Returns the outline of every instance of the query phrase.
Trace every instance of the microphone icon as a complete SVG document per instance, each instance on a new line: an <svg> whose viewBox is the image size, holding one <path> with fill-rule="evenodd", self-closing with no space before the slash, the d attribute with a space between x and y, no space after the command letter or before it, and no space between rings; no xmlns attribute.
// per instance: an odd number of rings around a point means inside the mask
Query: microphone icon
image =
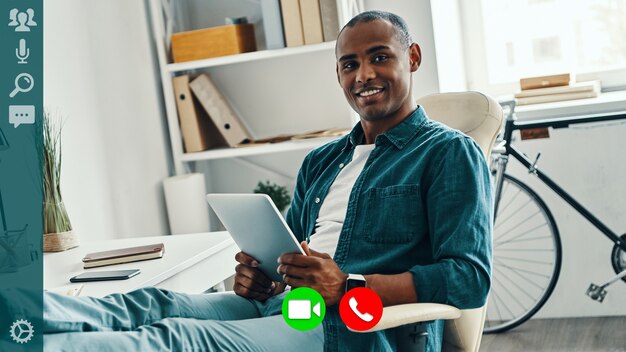
<svg viewBox="0 0 626 352"><path fill-rule="evenodd" d="M29 56L30 52L28 48L26 47L26 43L25 39L20 39L19 42L19 46L16 50L16 57L19 59L18 64L27 64L26 60Z"/></svg>

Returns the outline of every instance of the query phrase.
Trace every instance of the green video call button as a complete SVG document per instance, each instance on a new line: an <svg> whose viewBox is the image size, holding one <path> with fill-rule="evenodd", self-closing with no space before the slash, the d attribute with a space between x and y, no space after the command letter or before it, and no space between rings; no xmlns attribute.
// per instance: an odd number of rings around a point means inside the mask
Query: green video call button
<svg viewBox="0 0 626 352"><path fill-rule="evenodd" d="M316 291L310 288L303 287L292 290L285 298L282 305L282 314L286 323L291 327L297 330L304 331L311 330L317 327L323 321L326 311L325 303L321 295Z"/></svg>

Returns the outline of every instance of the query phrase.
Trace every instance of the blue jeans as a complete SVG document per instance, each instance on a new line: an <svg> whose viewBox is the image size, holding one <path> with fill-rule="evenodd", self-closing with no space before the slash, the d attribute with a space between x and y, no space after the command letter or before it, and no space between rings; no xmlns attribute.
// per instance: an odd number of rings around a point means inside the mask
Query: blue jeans
<svg viewBox="0 0 626 352"><path fill-rule="evenodd" d="M310 331L305 332L294 330L285 323L281 314L281 307L285 293L272 297L264 303L238 296L233 293L185 294L150 287L140 289L124 294L113 294L102 298L82 297L70 297L46 292L44 298L44 347L46 351L255 351L322 351L324 339L322 325Z"/></svg>

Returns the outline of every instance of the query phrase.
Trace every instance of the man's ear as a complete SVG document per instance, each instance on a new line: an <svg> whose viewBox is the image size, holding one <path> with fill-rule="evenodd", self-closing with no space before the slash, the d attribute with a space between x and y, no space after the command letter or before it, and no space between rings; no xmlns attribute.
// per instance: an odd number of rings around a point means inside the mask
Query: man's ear
<svg viewBox="0 0 626 352"><path fill-rule="evenodd" d="M409 52L410 64L411 72L416 72L419 67L421 63L421 50L418 44L413 42L409 48Z"/></svg>
<svg viewBox="0 0 626 352"><path fill-rule="evenodd" d="M339 73L339 63L336 63L336 74L338 83L341 84Z"/></svg>

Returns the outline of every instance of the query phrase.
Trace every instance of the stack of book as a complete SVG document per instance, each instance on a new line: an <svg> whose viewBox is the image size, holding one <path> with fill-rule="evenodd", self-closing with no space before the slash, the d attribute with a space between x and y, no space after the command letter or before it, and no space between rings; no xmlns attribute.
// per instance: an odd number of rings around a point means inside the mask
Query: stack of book
<svg viewBox="0 0 626 352"><path fill-rule="evenodd" d="M286 47L291 47L319 43L336 40L338 34L340 29L340 24L338 9L338 0L261 0L263 12L264 22L268 18L275 18L276 16L271 14L280 14L284 38L284 43ZM268 40L268 48L274 48L269 44L277 41L270 38ZM268 24L265 24L265 33L272 33L276 31L266 29Z"/></svg>
<svg viewBox="0 0 626 352"><path fill-rule="evenodd" d="M525 105L545 103L597 97L601 91L601 86L600 81L590 81L574 83L570 83L570 74L525 78L520 80L521 91L515 94L516 102L517 105Z"/></svg>

